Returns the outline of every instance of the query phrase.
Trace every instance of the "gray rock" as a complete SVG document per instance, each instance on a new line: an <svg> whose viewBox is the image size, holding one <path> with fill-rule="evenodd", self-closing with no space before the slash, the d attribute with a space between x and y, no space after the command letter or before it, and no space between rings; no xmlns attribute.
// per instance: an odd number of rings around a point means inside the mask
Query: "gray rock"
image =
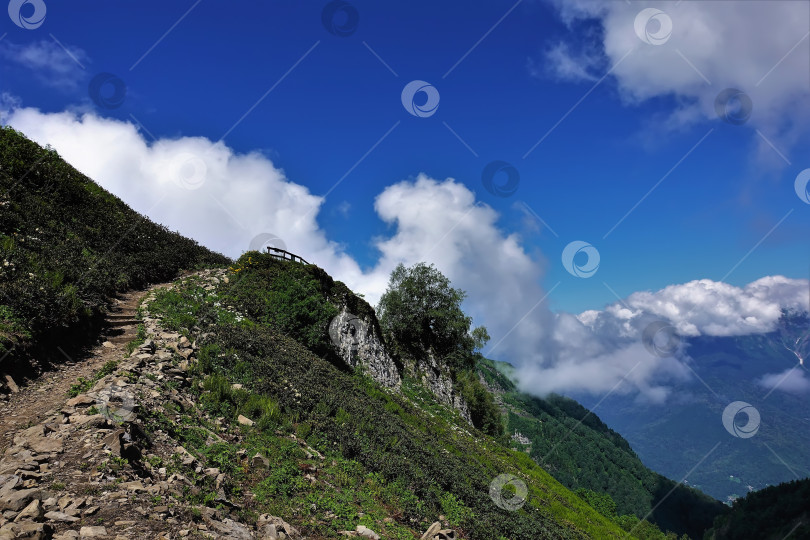
<svg viewBox="0 0 810 540"><path fill-rule="evenodd" d="M227 518L222 521L212 519L208 520L208 526L229 540L254 540L254 537L250 530L244 525Z"/></svg>
<svg viewBox="0 0 810 540"><path fill-rule="evenodd" d="M71 523L79 521L79 517L71 516L63 512L51 511L46 513L44 517L48 520L53 521Z"/></svg>
<svg viewBox="0 0 810 540"><path fill-rule="evenodd" d="M300 532L282 519L274 516L263 514L257 519L257 529L259 532L259 538L266 540L271 540L289 538L294 540L302 538Z"/></svg>
<svg viewBox="0 0 810 540"><path fill-rule="evenodd" d="M380 540L380 536L372 530L362 525L358 525L356 528L356 532L361 536L375 540Z"/></svg>
<svg viewBox="0 0 810 540"><path fill-rule="evenodd" d="M88 407L96 402L96 400L89 396L85 394L82 394L70 399L66 402L66 406L71 407Z"/></svg>
<svg viewBox="0 0 810 540"><path fill-rule="evenodd" d="M437 521L432 524L428 529L420 538L420 540L433 540L433 538L441 529L441 523Z"/></svg>
<svg viewBox="0 0 810 540"><path fill-rule="evenodd" d="M84 526L80 528L79 534L81 538L95 538L100 537L108 535L105 526Z"/></svg>
<svg viewBox="0 0 810 540"><path fill-rule="evenodd" d="M0 497L0 510L6 510L19 511L26 507L34 498L39 499L41 494L40 490L36 488L31 488L7 492Z"/></svg>
<svg viewBox="0 0 810 540"><path fill-rule="evenodd" d="M21 481L20 476L11 474L0 474L0 495L9 492L15 488Z"/></svg>
<svg viewBox="0 0 810 540"><path fill-rule="evenodd" d="M27 522L25 523L6 523L0 530L0 540L30 539L35 540L45 540L49 538L50 528L47 524Z"/></svg>
<svg viewBox="0 0 810 540"><path fill-rule="evenodd" d="M341 359L349 366L365 373L381 385L391 388L398 388L401 383L401 377L393 360L388 354L380 338L376 334L374 327L369 322L350 313L344 307L341 311L331 322L329 328L330 339L336 348Z"/></svg>
<svg viewBox="0 0 810 540"><path fill-rule="evenodd" d="M51 430L43 424L38 424L27 429L15 435L13 444L26 447L38 453L59 453L63 451L63 442L59 439L46 436Z"/></svg>
<svg viewBox="0 0 810 540"><path fill-rule="evenodd" d="M19 524L19 528L16 539L46 540L49 537L50 529L49 525L42 523L33 523L29 522Z"/></svg>
<svg viewBox="0 0 810 540"><path fill-rule="evenodd" d="M34 499L18 514L14 521L19 522L23 520L29 520L38 521L43 517L44 513L40 500Z"/></svg>
<svg viewBox="0 0 810 540"><path fill-rule="evenodd" d="M254 469L269 469L270 464L269 459L266 458L259 453L258 453L251 458L251 464Z"/></svg>
<svg viewBox="0 0 810 540"><path fill-rule="evenodd" d="M15 382L11 375L6 374L4 377L6 384L9 389L11 393L17 393L19 392L19 388Z"/></svg>
<svg viewBox="0 0 810 540"><path fill-rule="evenodd" d="M440 365L434 356L430 352L426 358L408 367L409 371L413 377L421 380L422 384L432 392L442 404L456 409L459 413L468 423L472 424L468 406L465 400L456 392L449 369L445 366Z"/></svg>

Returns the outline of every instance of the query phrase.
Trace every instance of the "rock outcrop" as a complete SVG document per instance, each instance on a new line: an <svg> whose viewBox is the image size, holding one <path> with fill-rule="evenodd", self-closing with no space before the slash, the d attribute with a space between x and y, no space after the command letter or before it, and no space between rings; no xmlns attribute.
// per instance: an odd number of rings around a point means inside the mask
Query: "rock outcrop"
<svg viewBox="0 0 810 540"><path fill-rule="evenodd" d="M330 339L337 349L340 357L346 364L365 373L378 383L389 388L398 388L401 383L401 378L395 363L386 350L371 321L355 316L344 308L330 323L329 331Z"/></svg>
<svg viewBox="0 0 810 540"><path fill-rule="evenodd" d="M423 360L416 362L408 367L410 374L422 382L425 387L431 391L442 404L456 409L459 413L468 423L472 424L468 404L455 388L449 369L439 363L433 354L429 352Z"/></svg>

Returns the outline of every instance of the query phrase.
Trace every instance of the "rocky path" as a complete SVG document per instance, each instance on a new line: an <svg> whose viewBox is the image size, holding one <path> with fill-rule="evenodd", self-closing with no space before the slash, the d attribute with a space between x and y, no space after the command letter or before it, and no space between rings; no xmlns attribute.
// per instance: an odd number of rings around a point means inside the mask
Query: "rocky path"
<svg viewBox="0 0 810 540"><path fill-rule="evenodd" d="M19 388L8 396L8 401L0 403L0 452L5 451L12 442L14 433L19 429L41 422L52 411L57 411L66 400L68 389L81 377L88 378L108 361L119 359L126 351L126 345L136 337L138 321L136 317L138 304L148 292L169 285L161 284L146 290L133 291L123 294L114 301L106 318L106 336L108 340L96 347L84 358L72 358L66 355L65 362L54 371L44 373L29 385Z"/></svg>
<svg viewBox="0 0 810 540"><path fill-rule="evenodd" d="M173 434L148 426L152 412L182 411L191 417L203 418L189 390L192 380L187 368L196 360L196 344L178 333L166 331L147 309L157 289L166 284L124 297L109 318L121 332L94 350L88 359L67 367L21 390L6 407L13 416L3 425L6 447L0 458L0 540L22 539L61 540L96 538L115 540L196 538L254 540L278 540L302 538L298 531L282 519L263 514L245 524L237 511L242 505L228 499L221 486L229 481L218 469L205 463L181 446ZM84 393L68 400L66 391L79 375L89 378L111 359L118 364ZM216 490L214 502L220 509L190 504L188 497L204 488ZM211 290L225 275L225 270L206 270L196 274ZM146 341L129 355L126 346L137 334L137 324L144 324ZM208 446L233 436L221 429L208 432ZM242 451L245 466L263 467L266 460L260 455L250 459ZM134 318L140 301L142 306L142 322Z"/></svg>
<svg viewBox="0 0 810 540"><path fill-rule="evenodd" d="M270 461L262 454L249 455L244 446L244 431L200 410L190 386L195 382L189 370L195 363L198 350L195 335L182 336L163 327L161 320L150 313L149 307L160 287L174 287L177 282L126 295L110 313L111 327L119 330L82 361L70 363L15 393L0 416L3 445L0 455L0 540L69 540L91 538L119 540L204 538L214 540L304 540L299 531L281 518L254 512L253 494L237 485L198 449L182 447L180 431L194 432L204 439L203 448L223 443L234 448L236 461L247 474L267 476ZM201 270L190 278L212 291L221 280L227 282L226 269ZM70 399L66 392L79 376L90 380L109 361L116 362L85 391ZM420 540L456 540L455 532L434 523ZM355 531L341 531L341 536L380 540L380 535L360 525ZM303 440L291 434L303 454L313 461L326 459ZM138 324L144 325L145 341L129 354L126 345L137 336ZM238 424L253 425L252 420L240 416ZM135 318L140 303L141 321Z"/></svg>

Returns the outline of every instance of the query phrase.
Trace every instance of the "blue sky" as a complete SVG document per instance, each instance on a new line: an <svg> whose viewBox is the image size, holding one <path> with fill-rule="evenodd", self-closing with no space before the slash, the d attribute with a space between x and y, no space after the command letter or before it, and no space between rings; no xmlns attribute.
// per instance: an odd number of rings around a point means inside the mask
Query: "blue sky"
<svg viewBox="0 0 810 540"><path fill-rule="evenodd" d="M321 23L321 2L199 2L142 2L136 10L114 2L48 3L46 21L35 31L19 29L5 19L6 41L23 44L53 36L66 46L84 49L87 76L103 71L118 75L128 86L123 106L99 113L129 121L132 114L156 137L186 135L219 139L307 50L316 47L224 140L237 151L262 150L295 181L322 195L397 122L401 123L328 197L319 221L332 239L344 243L361 264L372 264L378 255L368 239L387 232L373 212L373 200L383 186L424 172L435 178L455 177L502 214L502 226L523 233L527 248L540 250L548 260L547 287L561 279L571 283L552 297L554 307L571 311L597 308L615 299L602 280L623 296L637 290L703 278L721 279L791 208L797 210L728 277L729 283L744 284L769 273L805 278L810 260L805 238L810 214L792 190L793 179L810 161L800 143L784 151L792 163L756 161L757 134L750 128L707 119L676 133L655 132L655 120L673 109L673 98L663 96L641 104L624 104L608 77L525 159L521 158L593 84L559 80L549 73L533 77L532 66L542 69L543 52L558 41L600 32L592 23L568 29L552 4L522 2L447 75L448 71L515 3L411 2L399 6L360 1L352 3L360 18L355 32L347 37L332 36ZM2 89L45 111L59 111L87 96L84 79L72 89L44 85L25 68L6 61L1 69ZM597 279L577 280L566 274L558 255L569 240L592 242L602 257ZM399 103L402 87L414 78L431 82L442 96L437 113L427 119L410 116ZM520 185L512 198L497 198L483 189L480 175L485 164L497 159L512 163L520 172ZM715 131L605 240L604 235L712 127ZM524 202L559 234L524 227L522 206ZM133 68L135 64L192 5L186 17ZM397 73L395 77L369 50L369 46ZM453 135L447 125L473 149L478 158Z"/></svg>
<svg viewBox="0 0 810 540"><path fill-rule="evenodd" d="M148 186L105 176L111 167L106 152L72 148L50 128L58 112L119 121L115 126L137 125L143 142L204 139L209 146L220 140L234 156L257 152L283 174L283 180L321 197L313 226L336 255L322 264L337 275L356 262L355 279L343 278L357 288L381 262L380 243L401 235L403 222L382 220L374 201L389 187L422 175L441 183L449 177L475 195L475 204L498 212L488 230L464 229L470 244L496 230L500 238L513 238L533 267L520 275L537 281L526 306L531 307L545 290L548 309L575 313L603 307L633 293L705 278L741 287L768 274L806 279L810 262L807 240L810 206L798 197L793 184L800 171L809 167L807 117L810 79L807 5L795 2L603 2L407 2L228 2L42 2L48 10L40 27L20 29L9 16L0 23L0 82L5 110L39 110L10 123L57 150L140 211L233 256L246 248L227 249L229 227L259 232L258 226L229 223L248 219L247 201L225 200L233 175L225 177L221 206L229 208L217 234L181 221L206 211L189 203L163 211L144 200ZM474 297L485 298L492 284L512 277L478 269L476 261L491 255L472 250L446 271ZM601 255L598 271L587 280L568 273L560 260L564 247L574 240L590 243ZM728 86L751 95L754 111L742 125L725 122L713 111L714 98ZM403 108L401 92L414 79L432 84L440 96L436 114L418 118ZM520 175L517 191L503 198L484 189L481 171L495 159L510 163ZM119 77L127 91L119 108L97 106L87 92L92 78L103 71ZM290 250L320 261L300 230L267 218ZM653 6L673 22L673 30L659 46L660 19L649 21L640 37L633 30L642 9ZM321 20L326 6L337 7L336 28L347 23L340 10L357 13L357 25L341 36L329 32ZM453 221L432 232L439 239L458 233ZM478 320L485 317L486 301L471 306ZM34 2L22 5L22 18L33 18ZM441 259L442 249L430 249L425 257ZM480 273L479 281L465 278L466 273Z"/></svg>

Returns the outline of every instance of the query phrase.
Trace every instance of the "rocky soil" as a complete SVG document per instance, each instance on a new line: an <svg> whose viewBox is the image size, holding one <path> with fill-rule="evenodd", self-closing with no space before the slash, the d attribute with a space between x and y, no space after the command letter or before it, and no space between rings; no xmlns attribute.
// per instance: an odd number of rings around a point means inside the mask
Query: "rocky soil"
<svg viewBox="0 0 810 540"><path fill-rule="evenodd" d="M248 491L242 500L229 500L223 487L229 481L218 469L187 452L168 432L145 429L149 411L164 410L167 403L172 403L172 409L204 418L189 390L192 380L187 370L195 360L197 345L180 334L166 331L148 310L156 290L170 283L124 296L108 318L119 333L92 351L88 358L68 363L13 394L0 413L0 540L23 538L64 540L80 538L125 539L168 539L191 538L271 540L303 538L297 529L281 518L264 514L248 521L240 510L251 496ZM84 392L69 399L67 392L80 376L89 379L112 360L118 364ZM186 494L199 492L202 482L217 489L216 508L188 504ZM452 540L457 535L437 522L422 535L421 540ZM207 270L197 273L212 288L225 277L226 270ZM262 455L248 456L243 450L239 457L248 468L267 468L267 461ZM221 433L209 431L209 444L239 438L238 431L221 429ZM147 339L130 353L126 345L136 337L138 324L144 324ZM354 531L344 531L341 535L380 539L376 532L361 526ZM167 463L176 463L195 473L187 475L167 471ZM324 459L301 440L291 435L308 455ZM136 308L140 302L142 320L136 320ZM205 417L207 426L218 421ZM240 423L251 423L250 419L240 417Z"/></svg>

